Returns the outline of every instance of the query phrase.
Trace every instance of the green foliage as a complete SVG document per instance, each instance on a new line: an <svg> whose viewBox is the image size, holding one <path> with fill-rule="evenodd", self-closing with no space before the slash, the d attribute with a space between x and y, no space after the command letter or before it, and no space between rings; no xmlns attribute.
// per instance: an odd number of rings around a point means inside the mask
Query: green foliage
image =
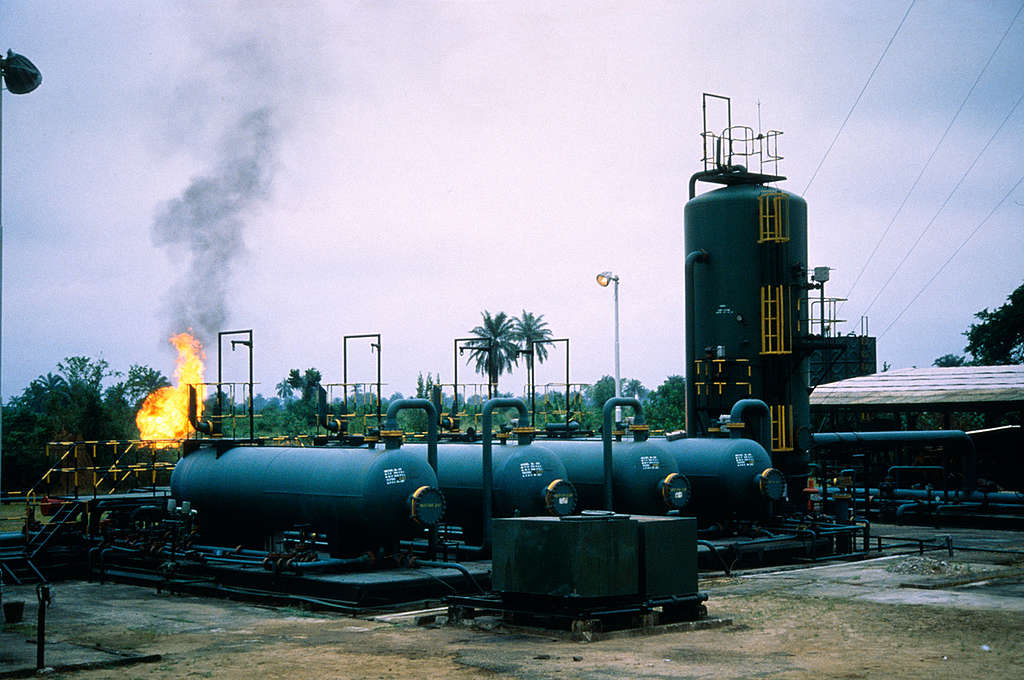
<svg viewBox="0 0 1024 680"><path fill-rule="evenodd" d="M932 365L936 367L959 367L968 365L966 357L962 355L953 354L949 353L935 359Z"/></svg>
<svg viewBox="0 0 1024 680"><path fill-rule="evenodd" d="M502 311L492 317L487 309L482 314L482 324L475 327L469 332L478 339L467 345L471 353L470 360L475 361L475 371L487 377L489 382L496 386L500 375L511 370L518 362L518 347L516 343L515 326L515 319L509 317Z"/></svg>
<svg viewBox="0 0 1024 680"><path fill-rule="evenodd" d="M535 315L523 309L521 316L512 318L514 326L512 336L524 349L530 347L531 341L533 345L533 356L537 363L542 363L548 358L548 349L545 342L551 338L552 333L547 324L543 319L544 315Z"/></svg>
<svg viewBox="0 0 1024 680"><path fill-rule="evenodd" d="M668 431L685 428L685 377L674 375L668 377L650 396L645 409L647 424L653 429L658 429Z"/></svg>
<svg viewBox="0 0 1024 680"><path fill-rule="evenodd" d="M269 400L259 413L259 417L255 420L257 436L264 437L286 436L291 437L310 433L312 429L308 414L294 407L297 402L285 403L279 400Z"/></svg>
<svg viewBox="0 0 1024 680"><path fill-rule="evenodd" d="M631 379L629 380L623 379L621 389L622 396L635 398L641 401L645 400L649 393L648 389L644 387L640 381L636 379Z"/></svg>
<svg viewBox="0 0 1024 680"><path fill-rule="evenodd" d="M275 385L275 392L280 399L285 402L295 398L294 390L289 383L287 377Z"/></svg>
<svg viewBox="0 0 1024 680"><path fill-rule="evenodd" d="M602 412L605 403L615 396L615 381L612 376L606 375L585 389L585 398L592 410L584 419L584 425L595 430L601 426ZM643 403L649 392L639 380L622 378L620 384L620 394L624 397L636 398ZM648 408L645 404L645 416ZM624 413L624 417L631 414Z"/></svg>
<svg viewBox="0 0 1024 680"><path fill-rule="evenodd" d="M139 434L134 421L138 406L150 392L171 383L160 372L147 366L133 365L125 379L110 386L104 384L108 379L121 377L121 373L111 370L107 360L76 356L66 358L57 364L57 374L48 373L35 379L16 397L3 407L4 426L3 431L4 475L7 489L28 488L46 471L45 444L51 441L76 441L136 438Z"/></svg>
<svg viewBox="0 0 1024 680"><path fill-rule="evenodd" d="M297 369L291 369L284 381L293 391L298 391L300 396L297 400L286 400L284 408L285 413L279 423L282 430L281 434L292 436L303 433L308 433L316 423L317 399L318 388L321 381L321 372L314 368L308 368L302 373Z"/></svg>
<svg viewBox="0 0 1024 680"><path fill-rule="evenodd" d="M972 365L999 365L1024 363L1024 282L1009 295L1006 303L991 312L986 308L974 315L980 322L972 325L964 334L969 339L965 350L973 356Z"/></svg>
<svg viewBox="0 0 1024 680"><path fill-rule="evenodd" d="M157 390L171 385L170 380L159 371L145 365L132 365L129 370L125 382L116 384L115 388L122 390L125 398L137 410L148 395Z"/></svg>
<svg viewBox="0 0 1024 680"><path fill-rule="evenodd" d="M428 419L425 411L418 409L405 409L398 414L398 421L400 428L408 432L426 432L428 425ZM440 385L440 374L435 378L429 371L424 379L423 373L418 373L415 397L430 400L434 386Z"/></svg>
<svg viewBox="0 0 1024 680"><path fill-rule="evenodd" d="M615 396L615 382L613 376L605 375L585 390L586 398L590 405L600 414L606 401Z"/></svg>
<svg viewBox="0 0 1024 680"><path fill-rule="evenodd" d="M314 368L310 368L300 375L299 369L291 369L285 381L289 387L300 392L300 401L305 402L314 401L317 393L317 388L320 384L321 380L321 375L320 371Z"/></svg>
<svg viewBox="0 0 1024 680"><path fill-rule="evenodd" d="M605 375L586 389L586 396L591 405L600 412L607 400L615 396L615 382L612 376ZM624 397L635 398L643 402L650 392L639 380L622 378L620 382L620 394Z"/></svg>

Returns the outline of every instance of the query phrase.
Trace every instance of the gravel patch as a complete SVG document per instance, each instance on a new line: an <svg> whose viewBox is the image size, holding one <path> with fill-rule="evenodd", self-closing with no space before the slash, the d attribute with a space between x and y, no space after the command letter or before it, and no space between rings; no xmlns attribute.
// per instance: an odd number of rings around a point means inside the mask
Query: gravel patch
<svg viewBox="0 0 1024 680"><path fill-rule="evenodd" d="M941 560L925 556L911 556L893 562L886 567L886 571L897 574L912 575L947 576L967 575L971 573L971 566L966 563L949 560Z"/></svg>

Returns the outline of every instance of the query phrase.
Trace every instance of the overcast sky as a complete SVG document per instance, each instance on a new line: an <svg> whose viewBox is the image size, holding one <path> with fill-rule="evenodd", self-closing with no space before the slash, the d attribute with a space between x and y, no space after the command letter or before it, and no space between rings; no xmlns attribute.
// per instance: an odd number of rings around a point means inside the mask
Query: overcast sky
<svg viewBox="0 0 1024 680"><path fill-rule="evenodd" d="M144 363L171 374L174 354L166 338L183 329L254 329L257 390L269 395L288 369L318 367L327 382L341 382L342 335L382 332L384 393L413 393L418 371L452 379L452 340L479 324L481 310L542 313L557 337L571 337L572 381L591 382L613 370L612 295L593 280L605 268L620 275L622 373L652 387L683 371L683 212L689 175L700 169L701 92L732 96L734 122L781 130L783 187L808 199L811 266L834 266L828 293L850 298L841 311L854 330L865 313L879 342L879 364L927 366L941 354L961 351L975 311L998 306L1024 278L1024 184L1024 112L1024 21L1019 0L972 2L917 1L819 171L813 174L911 3L901 2L281 2L84 2L4 0L0 7L0 46L28 56L44 74L41 88L25 96L3 93L3 397L8 398L71 354L105 358L117 370ZM366 343L350 344L349 380L374 380L376 360ZM537 382L562 381L564 350L555 347ZM247 356L225 353L225 379L244 380ZM921 172L970 90L970 95L930 164ZM521 368L502 388L522 385ZM962 245L941 275L925 284Z"/></svg>

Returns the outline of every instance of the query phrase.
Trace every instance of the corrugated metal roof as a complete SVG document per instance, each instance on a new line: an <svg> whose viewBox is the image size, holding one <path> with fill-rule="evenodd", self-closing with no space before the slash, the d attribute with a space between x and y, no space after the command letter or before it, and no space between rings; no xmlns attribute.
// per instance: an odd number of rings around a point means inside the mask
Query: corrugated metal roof
<svg viewBox="0 0 1024 680"><path fill-rule="evenodd" d="M900 369L853 378L817 386L810 396L811 406L865 406L931 404L964 404L988 402L1024 402L1024 365L957 367L942 368L936 367Z"/></svg>

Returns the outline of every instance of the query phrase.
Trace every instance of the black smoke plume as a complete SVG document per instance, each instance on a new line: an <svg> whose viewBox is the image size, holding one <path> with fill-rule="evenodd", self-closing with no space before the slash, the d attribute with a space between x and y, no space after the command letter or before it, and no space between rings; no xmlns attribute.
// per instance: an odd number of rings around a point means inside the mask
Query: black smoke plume
<svg viewBox="0 0 1024 680"><path fill-rule="evenodd" d="M185 254L187 265L182 277L169 291L170 333L177 333L189 328L207 343L224 327L228 317L228 293L231 282L232 266L245 251L245 219L255 204L269 196L276 156L277 138L270 108L260 108L244 116L222 141L216 166L207 174L193 179L181 195L160 207L152 228L152 235L155 245L166 248L172 255Z"/></svg>

